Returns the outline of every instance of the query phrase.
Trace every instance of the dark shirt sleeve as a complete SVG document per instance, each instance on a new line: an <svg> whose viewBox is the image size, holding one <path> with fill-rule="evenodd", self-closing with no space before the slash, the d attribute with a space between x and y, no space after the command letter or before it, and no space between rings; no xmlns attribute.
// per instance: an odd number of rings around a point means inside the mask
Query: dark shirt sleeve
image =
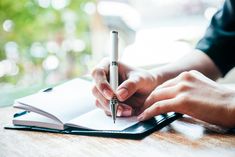
<svg viewBox="0 0 235 157"><path fill-rule="evenodd" d="M222 9L217 12L213 17L209 26L203 38L197 43L196 48L202 51L208 55L213 61L219 69L223 75L223 76L230 70L235 66L235 0L226 0L224 4Z"/></svg>

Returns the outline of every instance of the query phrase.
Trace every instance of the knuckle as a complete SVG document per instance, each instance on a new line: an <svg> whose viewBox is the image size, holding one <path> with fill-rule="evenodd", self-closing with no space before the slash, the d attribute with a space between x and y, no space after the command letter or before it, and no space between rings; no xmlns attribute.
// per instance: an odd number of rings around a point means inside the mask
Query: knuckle
<svg viewBox="0 0 235 157"><path fill-rule="evenodd" d="M162 109L162 105L158 102L159 103L155 103L154 108L155 111L160 111Z"/></svg>
<svg viewBox="0 0 235 157"><path fill-rule="evenodd" d="M186 93L182 93L184 94L181 94L177 96L178 98L179 105L182 105L189 102L190 98L190 96Z"/></svg>
<svg viewBox="0 0 235 157"><path fill-rule="evenodd" d="M105 74L105 70L103 68L97 67L93 70L92 69L92 74L91 72L92 77L96 78L97 77L106 75Z"/></svg>
<svg viewBox="0 0 235 157"><path fill-rule="evenodd" d="M136 84L135 81L129 80L128 83L128 88L131 89L135 89L136 88Z"/></svg>
<svg viewBox="0 0 235 157"><path fill-rule="evenodd" d="M103 102L106 107L107 109L109 105L109 100L104 100L104 102Z"/></svg>
<svg viewBox="0 0 235 157"><path fill-rule="evenodd" d="M190 70L189 73L200 73L196 70Z"/></svg>
<svg viewBox="0 0 235 157"><path fill-rule="evenodd" d="M143 82L145 80L145 76L140 74L139 73L137 80L136 78L137 82Z"/></svg>
<svg viewBox="0 0 235 157"><path fill-rule="evenodd" d="M92 93L94 96L97 95L97 90L96 86L93 86L92 89Z"/></svg>
<svg viewBox="0 0 235 157"><path fill-rule="evenodd" d="M187 91L191 88L189 84L187 82L183 81L179 83L178 86L178 91L181 92Z"/></svg>
<svg viewBox="0 0 235 157"><path fill-rule="evenodd" d="M107 88L107 83L105 82L100 82L97 86L99 90L100 88L101 92L103 89Z"/></svg>
<svg viewBox="0 0 235 157"><path fill-rule="evenodd" d="M96 77L95 76L97 72L97 68L93 68L95 69L92 69L91 73L92 77Z"/></svg>
<svg viewBox="0 0 235 157"><path fill-rule="evenodd" d="M190 81L193 79L193 76L191 72L184 72L180 74L180 76L181 80Z"/></svg>

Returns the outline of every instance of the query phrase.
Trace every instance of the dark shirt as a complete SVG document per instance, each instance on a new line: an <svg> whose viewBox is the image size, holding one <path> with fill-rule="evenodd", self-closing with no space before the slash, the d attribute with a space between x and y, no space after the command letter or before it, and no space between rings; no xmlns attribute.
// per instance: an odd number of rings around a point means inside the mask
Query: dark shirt
<svg viewBox="0 0 235 157"><path fill-rule="evenodd" d="M230 70L235 66L235 0L226 0L221 10L220 10L214 15L208 28L204 36L198 43L196 47L198 49L206 53L213 61L217 66L223 75L223 76Z"/></svg>

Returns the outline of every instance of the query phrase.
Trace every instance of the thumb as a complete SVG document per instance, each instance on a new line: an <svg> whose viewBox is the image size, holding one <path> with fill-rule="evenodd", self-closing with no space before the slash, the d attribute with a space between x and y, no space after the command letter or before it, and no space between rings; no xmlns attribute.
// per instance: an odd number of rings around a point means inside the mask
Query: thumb
<svg viewBox="0 0 235 157"><path fill-rule="evenodd" d="M118 87L116 94L117 98L121 101L125 101L126 100L131 96L138 90L140 86L140 82L135 79L129 79L125 81Z"/></svg>

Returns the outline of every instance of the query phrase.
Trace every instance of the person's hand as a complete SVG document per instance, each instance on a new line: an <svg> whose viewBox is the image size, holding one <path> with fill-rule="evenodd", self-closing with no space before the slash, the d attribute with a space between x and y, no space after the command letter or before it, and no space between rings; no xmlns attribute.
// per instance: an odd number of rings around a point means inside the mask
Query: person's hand
<svg viewBox="0 0 235 157"><path fill-rule="evenodd" d="M172 112L177 112L189 115L198 119L211 123L227 127L235 127L235 90L228 89L209 79L200 73L196 71L191 71L189 72L184 72L179 75L175 78L167 81L156 88L149 96L146 100L141 110L143 112L137 117L141 121L146 120L152 117L163 113Z"/></svg>
<svg viewBox="0 0 235 157"><path fill-rule="evenodd" d="M119 63L119 86L117 91L113 91L109 84L109 62L106 58L100 62L92 72L92 76L95 82L95 85L92 90L93 95L96 97L96 106L104 110L107 115L110 115L109 101L115 93L119 101L117 112L117 116L130 116L136 114L143 104L145 100L155 87L157 82L155 78L152 74L147 71L133 68L126 65L122 63Z"/></svg>

